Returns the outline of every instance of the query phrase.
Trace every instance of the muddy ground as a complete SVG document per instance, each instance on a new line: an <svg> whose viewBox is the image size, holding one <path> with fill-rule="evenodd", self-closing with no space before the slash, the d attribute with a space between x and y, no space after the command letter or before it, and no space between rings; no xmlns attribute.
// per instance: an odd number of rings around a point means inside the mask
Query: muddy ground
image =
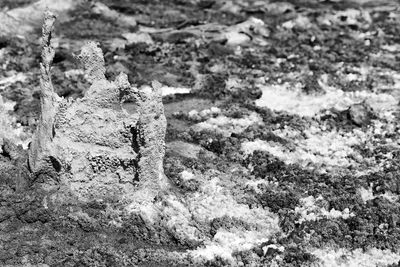
<svg viewBox="0 0 400 267"><path fill-rule="evenodd" d="M167 146L164 168L171 185L170 196L161 196L157 207L164 216L150 226L144 218L134 214L113 212L116 204L112 198L85 203L68 201L54 206L49 196L62 198L55 181L51 189L43 190L39 181L33 180L25 166L27 146L38 121L40 109L39 92L40 28L18 36L0 37L0 87L3 121L0 138L6 137L11 141L3 142L0 157L0 266L366 266L400 266L400 126L399 122L400 78L400 5L394 1L261 1L101 0L100 2L119 14L119 18L111 18L97 12L93 2L84 1L64 14L65 18L57 22L54 36L58 44L52 71L55 90L61 97L79 99L89 85L73 56L88 39L98 41L104 53L108 78L113 79L122 71L128 74L130 82L139 86L156 80L164 85L165 95L163 99L168 124L166 140ZM35 0L1 1L0 8L4 12L20 7L29 7ZM120 18L132 18L136 25Z"/></svg>

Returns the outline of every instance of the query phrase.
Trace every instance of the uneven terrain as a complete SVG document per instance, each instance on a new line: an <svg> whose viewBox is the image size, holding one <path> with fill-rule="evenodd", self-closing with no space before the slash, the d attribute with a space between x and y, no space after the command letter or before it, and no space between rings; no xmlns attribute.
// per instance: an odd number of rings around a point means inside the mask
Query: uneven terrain
<svg viewBox="0 0 400 267"><path fill-rule="evenodd" d="M395 1L328 1L306 0L297 1L137 0L62 1L7 0L0 2L0 31L0 266L400 266L400 134L399 111L400 89L400 4ZM104 54L106 79L113 81L123 72L133 86L151 85L155 80L160 83L167 123L164 171L169 186L151 202L140 206L122 204L117 194L88 199L72 198L54 174L33 175L27 165L28 149L39 121L40 107L40 64L41 53L40 32L44 9L51 1L58 16L52 37L55 53L51 73L55 93L67 101L82 101L92 82L75 56L88 41L98 42ZM125 179L134 186L135 177ZM105 171L92 166L93 171Z"/></svg>

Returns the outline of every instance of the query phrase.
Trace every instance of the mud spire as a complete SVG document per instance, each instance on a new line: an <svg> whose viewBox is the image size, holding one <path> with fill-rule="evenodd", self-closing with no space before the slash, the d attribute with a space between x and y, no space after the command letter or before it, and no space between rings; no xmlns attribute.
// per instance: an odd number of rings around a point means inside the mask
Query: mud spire
<svg viewBox="0 0 400 267"><path fill-rule="evenodd" d="M127 203L151 202L167 185L166 178L163 171L163 161L165 150L166 121L159 82L155 82L150 86L144 86L139 89L131 85L126 74L122 73L113 81L107 80L104 56L97 42L88 42L76 57L80 62L91 85L82 98L75 101L61 98L54 92L50 72L54 54L51 38L55 17L51 12L47 11L45 15L42 38L41 87L41 113L38 127L29 150L29 164L31 172L37 174L42 172L55 174L59 182L79 198L86 200L91 199L114 198L123 199Z"/></svg>
<svg viewBox="0 0 400 267"><path fill-rule="evenodd" d="M41 72L40 79L40 101L41 111L38 126L29 150L29 166L32 172L37 172L41 169L43 165L47 165L49 161L48 155L50 154L52 141L54 133L54 121L60 99L54 91L51 79L51 66L55 53L54 47L52 46L51 39L52 32L56 18L55 14L48 10L46 10L44 17L44 21L42 29L42 47L40 68Z"/></svg>

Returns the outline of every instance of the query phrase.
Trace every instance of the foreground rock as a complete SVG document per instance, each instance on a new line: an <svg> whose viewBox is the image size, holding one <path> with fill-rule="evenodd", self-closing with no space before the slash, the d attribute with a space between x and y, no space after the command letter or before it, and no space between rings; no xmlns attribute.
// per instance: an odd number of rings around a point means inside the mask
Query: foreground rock
<svg viewBox="0 0 400 267"><path fill-rule="evenodd" d="M151 201L166 184L162 166L164 151L164 140L166 125L160 89L157 83L137 89L129 84L127 76L122 73L113 81L108 81L105 77L105 69L102 51L95 42L89 42L76 58L81 61L91 86L84 97L76 101L72 101L61 98L55 93L51 82L50 67L54 54L54 49L51 44L51 32L56 17L47 11L43 28L43 45L41 69L41 113L40 122L29 151L29 166L35 176L45 176L51 180L57 180L59 184L66 187L79 198L85 200L115 198L122 200Z"/></svg>

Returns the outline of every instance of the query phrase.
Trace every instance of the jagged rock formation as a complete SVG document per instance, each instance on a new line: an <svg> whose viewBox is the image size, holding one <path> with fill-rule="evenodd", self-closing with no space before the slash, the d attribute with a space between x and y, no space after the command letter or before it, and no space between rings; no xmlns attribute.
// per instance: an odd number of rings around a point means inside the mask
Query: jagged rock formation
<svg viewBox="0 0 400 267"><path fill-rule="evenodd" d="M160 87L156 82L151 86L145 86L139 89L130 85L126 74L121 73L114 81L108 81L105 76L104 58L101 50L96 42L89 42L77 57L82 64L91 86L82 99L72 101L58 97L52 88L50 66L55 53L51 43L51 33L56 17L47 10L43 27L43 45L41 69L41 113L40 122L29 151L29 167L36 176L44 175L53 177L61 184L70 189L74 194L83 199L100 199L111 198L141 201L151 201L166 184L162 164L165 148L164 140L166 125Z"/></svg>

